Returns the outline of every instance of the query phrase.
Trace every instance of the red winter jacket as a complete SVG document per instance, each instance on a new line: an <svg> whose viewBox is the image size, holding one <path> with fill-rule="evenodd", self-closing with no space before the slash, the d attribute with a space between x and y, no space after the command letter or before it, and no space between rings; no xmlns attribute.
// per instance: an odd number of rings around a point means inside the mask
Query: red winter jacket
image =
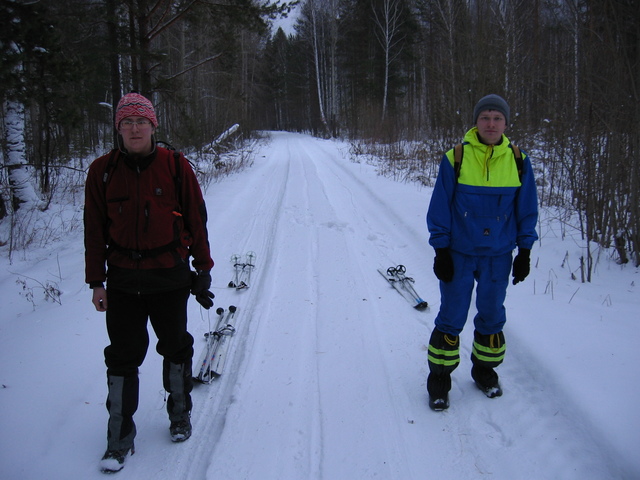
<svg viewBox="0 0 640 480"><path fill-rule="evenodd" d="M206 225L207 213L201 190L189 162L180 153L177 165L172 151L158 147L146 158L134 160L118 150L97 159L90 165L85 190L85 207L84 211L86 282L95 287L109 278L109 288L146 293L170 290L187 286L190 282L189 255L193 256L192 266L197 270L210 270L212 266ZM181 193L178 200L178 185Z"/></svg>

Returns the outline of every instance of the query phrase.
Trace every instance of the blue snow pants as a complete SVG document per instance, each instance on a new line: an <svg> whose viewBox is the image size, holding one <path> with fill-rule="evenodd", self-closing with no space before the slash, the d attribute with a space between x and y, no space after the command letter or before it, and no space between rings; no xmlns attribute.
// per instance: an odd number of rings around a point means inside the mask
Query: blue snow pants
<svg viewBox="0 0 640 480"><path fill-rule="evenodd" d="M470 306L475 281L477 282L476 295L476 303L477 313L474 319L475 330L482 335L489 335L501 332L506 321L506 312L504 304L512 263L512 252L497 256L470 256L451 251L454 267L453 281L447 283L440 281L441 303L439 312L435 320L435 325L437 329L446 334L457 336L461 333L466 322Z"/></svg>

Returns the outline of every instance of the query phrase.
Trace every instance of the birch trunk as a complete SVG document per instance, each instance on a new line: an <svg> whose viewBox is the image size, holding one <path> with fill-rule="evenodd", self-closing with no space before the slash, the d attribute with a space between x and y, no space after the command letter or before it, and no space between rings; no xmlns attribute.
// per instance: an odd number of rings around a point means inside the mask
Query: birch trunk
<svg viewBox="0 0 640 480"><path fill-rule="evenodd" d="M14 213L22 208L28 209L40 206L40 200L32 182L32 175L27 164L24 132L25 128L24 106L20 101L8 99L3 103L4 123L4 134L6 139L5 164L7 169L11 194L11 201Z"/></svg>
<svg viewBox="0 0 640 480"><path fill-rule="evenodd" d="M312 28L314 60L316 72L316 83L319 102L319 111L322 123L327 134L331 137L331 131L328 125L326 117L324 105L325 101L325 96L323 90L321 71L321 67L318 37L319 35L317 25L317 13L316 11L317 5L313 4L311 11Z"/></svg>

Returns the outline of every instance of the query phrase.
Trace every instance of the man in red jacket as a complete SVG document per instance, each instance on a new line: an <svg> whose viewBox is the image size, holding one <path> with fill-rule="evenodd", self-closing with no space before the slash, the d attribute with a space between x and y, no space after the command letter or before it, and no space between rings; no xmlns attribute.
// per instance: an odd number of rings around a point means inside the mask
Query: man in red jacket
<svg viewBox="0 0 640 480"><path fill-rule="evenodd" d="M190 164L181 154L156 146L153 136L158 123L153 106L149 100L135 92L122 97L116 109L115 122L121 147L92 162L87 176L84 213L86 280L93 292L92 301L97 311L105 312L110 344L104 350L108 382L107 408L109 413L107 450L101 462L102 471L111 472L122 470L126 458L134 452L135 425L133 417L138 405L138 368L145 358L149 343L146 323L149 319L158 339L156 349L163 357L163 384L169 395L167 402L171 439L175 442L185 441L191 434L190 412L191 408L193 338L187 330L187 301L190 293L207 310L213 305L210 289L212 266L206 225L207 213L201 190ZM189 256L195 270L191 272Z"/></svg>

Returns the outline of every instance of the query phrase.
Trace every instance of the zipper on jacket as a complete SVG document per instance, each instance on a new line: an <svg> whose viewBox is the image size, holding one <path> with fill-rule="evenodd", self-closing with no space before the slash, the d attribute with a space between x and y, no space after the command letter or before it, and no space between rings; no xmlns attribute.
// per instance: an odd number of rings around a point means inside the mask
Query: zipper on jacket
<svg viewBox="0 0 640 480"><path fill-rule="evenodd" d="M140 267L141 259L138 259L137 262L136 274L137 278L137 293L139 297L141 295L142 285L142 278L141 271ZM141 171L139 165L136 165L137 177L137 192L138 198L137 202L139 207L142 198L141 195ZM145 204L143 212L145 218L144 225L144 229L146 232L148 221L148 206L149 205ZM138 249L140 249L139 234L138 225L136 225L136 245ZM136 219L139 219L139 216L136 212Z"/></svg>
<svg viewBox="0 0 640 480"><path fill-rule="evenodd" d="M148 232L149 221L150 213L150 205L148 200L145 204L144 209L144 216L145 218L144 229L143 229L145 233Z"/></svg>
<svg viewBox="0 0 640 480"><path fill-rule="evenodd" d="M490 152L490 153L487 159L486 160L486 180L489 181L490 175L490 162L493 156L494 152L494 147L493 145L489 146Z"/></svg>
<svg viewBox="0 0 640 480"><path fill-rule="evenodd" d="M138 165L136 165L137 178L136 193L136 202L134 210L135 214L135 221L136 223L134 233L135 231L135 241L136 249L140 251L139 224L140 219L139 215L139 211L141 200L140 169ZM138 259L138 269L139 267L139 261ZM145 215L146 218L146 212Z"/></svg>

